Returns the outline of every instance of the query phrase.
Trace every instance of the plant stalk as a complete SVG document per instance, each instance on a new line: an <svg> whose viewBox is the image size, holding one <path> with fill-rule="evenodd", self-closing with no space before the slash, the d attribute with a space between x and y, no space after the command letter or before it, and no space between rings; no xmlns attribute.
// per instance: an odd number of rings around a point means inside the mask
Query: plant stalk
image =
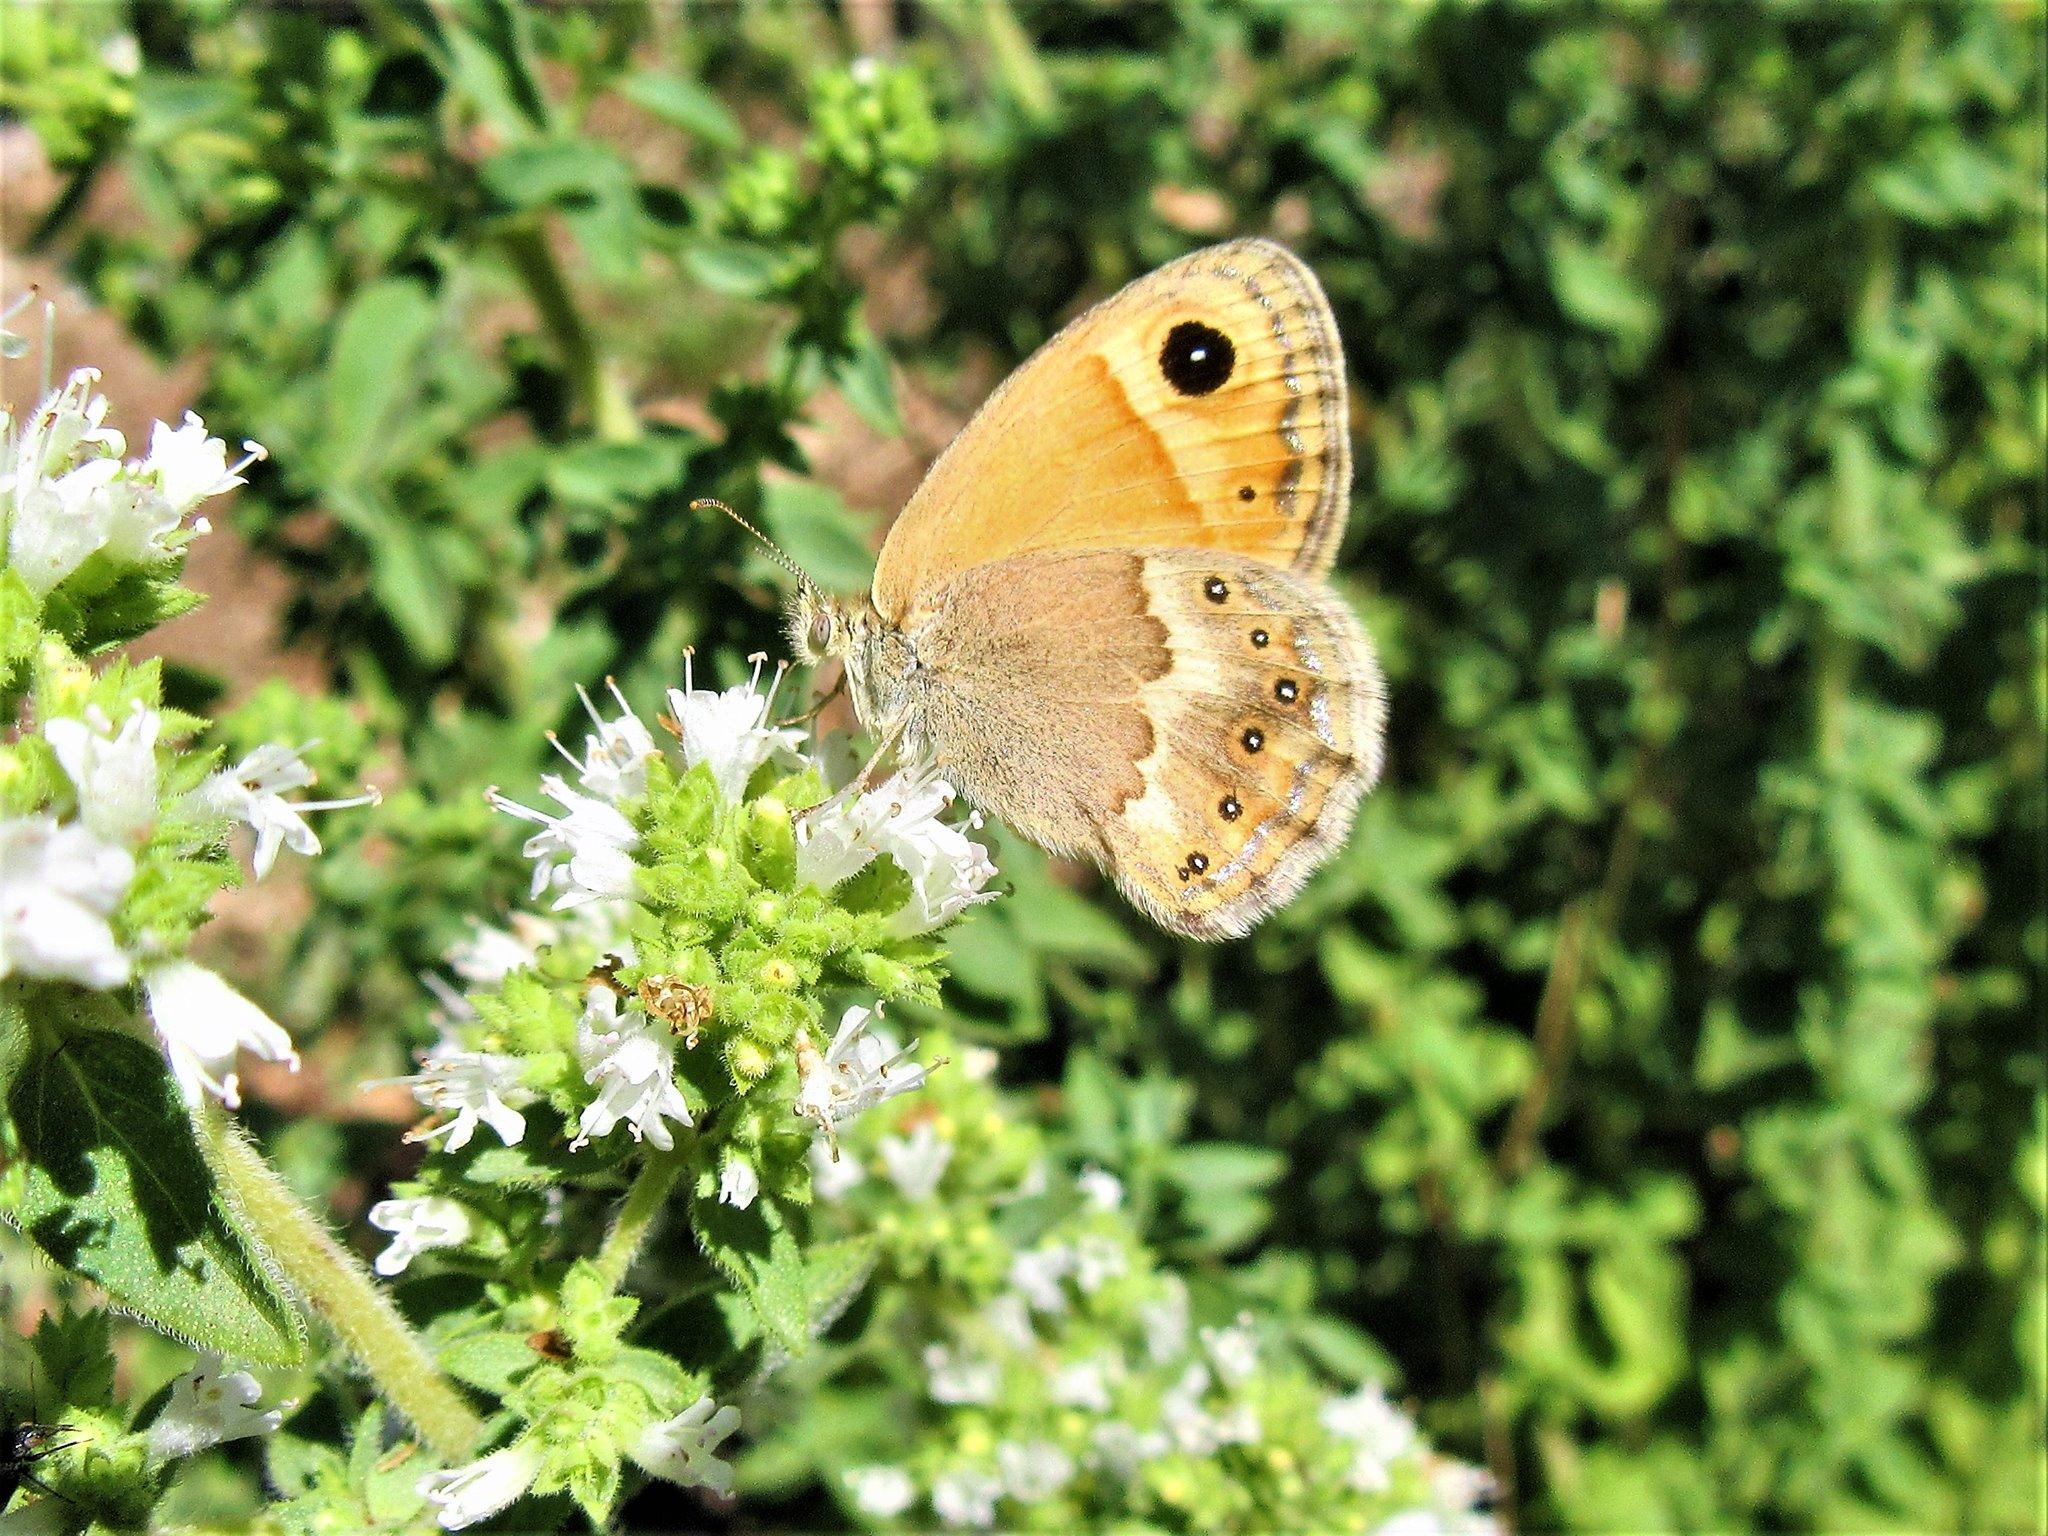
<svg viewBox="0 0 2048 1536"><path fill-rule="evenodd" d="M615 1290L620 1287L665 1205L670 1192L686 1164L681 1154L650 1151L627 1193L612 1226L594 1261L608 1285Z"/></svg>
<svg viewBox="0 0 2048 1536"><path fill-rule="evenodd" d="M640 422L622 381L606 360L596 338L578 308L543 228L538 222L524 222L504 231L500 238L502 249L533 303L545 330L557 346L576 398L599 439L609 442L630 442L642 435Z"/></svg>
<svg viewBox="0 0 2048 1536"><path fill-rule="evenodd" d="M220 1107L209 1102L196 1116L202 1148L251 1233L310 1311L325 1321L385 1399L400 1411L433 1450L452 1461L466 1457L482 1437L484 1425L460 1393L441 1375L424 1346L356 1258L345 1250L295 1195Z"/></svg>

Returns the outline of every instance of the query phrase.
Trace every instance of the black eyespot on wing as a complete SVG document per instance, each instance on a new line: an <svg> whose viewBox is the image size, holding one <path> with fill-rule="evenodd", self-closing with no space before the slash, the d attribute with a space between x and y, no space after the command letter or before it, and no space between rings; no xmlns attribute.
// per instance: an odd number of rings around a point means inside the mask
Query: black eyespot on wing
<svg viewBox="0 0 2048 1536"><path fill-rule="evenodd" d="M1197 851L1189 854L1187 858L1187 867L1195 874L1202 874L1207 870L1209 863L1207 856L1201 852Z"/></svg>
<svg viewBox="0 0 2048 1536"><path fill-rule="evenodd" d="M1212 576L1205 583L1204 591L1209 600L1216 603L1222 603L1227 599L1229 591L1228 584L1218 577Z"/></svg>
<svg viewBox="0 0 2048 1536"><path fill-rule="evenodd" d="M1256 648L1264 649L1269 643L1269 634L1264 628L1256 628L1251 633L1250 637L1252 645Z"/></svg>
<svg viewBox="0 0 2048 1536"><path fill-rule="evenodd" d="M1242 814L1242 805L1234 795L1226 795L1219 804L1219 812L1226 821L1234 821Z"/></svg>
<svg viewBox="0 0 2048 1536"><path fill-rule="evenodd" d="M1221 387L1233 375L1235 360L1235 346L1224 333L1200 321L1181 321L1170 329L1160 352L1159 365L1164 378L1178 393L1188 396L1204 396Z"/></svg>
<svg viewBox="0 0 2048 1536"><path fill-rule="evenodd" d="M1264 734L1258 727L1249 727L1243 733L1241 739L1242 745L1248 752L1255 753L1261 750L1264 744Z"/></svg>
<svg viewBox="0 0 2048 1536"><path fill-rule="evenodd" d="M1253 486L1246 485L1239 488L1238 495L1240 501L1248 503L1256 499L1257 492Z"/></svg>
<svg viewBox="0 0 2048 1536"><path fill-rule="evenodd" d="M1298 684L1292 678L1282 678L1275 685L1275 696L1282 703L1291 703L1295 701L1299 692Z"/></svg>

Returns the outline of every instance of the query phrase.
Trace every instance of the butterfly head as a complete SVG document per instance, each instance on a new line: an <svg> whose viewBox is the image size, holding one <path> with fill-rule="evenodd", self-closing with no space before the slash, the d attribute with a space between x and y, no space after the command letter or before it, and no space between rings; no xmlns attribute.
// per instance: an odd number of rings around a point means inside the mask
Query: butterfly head
<svg viewBox="0 0 2048 1536"><path fill-rule="evenodd" d="M871 730L894 725L906 706L904 682L917 668L907 637L886 623L869 597L841 598L828 594L807 581L800 583L788 609L788 628L792 651L800 662L813 666L835 658L843 663L847 687L860 722Z"/></svg>
<svg viewBox="0 0 2048 1536"><path fill-rule="evenodd" d="M855 627L859 620L857 605L822 591L808 580L800 582L788 605L787 624L791 650L801 664L815 666L829 659L844 659L854 646Z"/></svg>

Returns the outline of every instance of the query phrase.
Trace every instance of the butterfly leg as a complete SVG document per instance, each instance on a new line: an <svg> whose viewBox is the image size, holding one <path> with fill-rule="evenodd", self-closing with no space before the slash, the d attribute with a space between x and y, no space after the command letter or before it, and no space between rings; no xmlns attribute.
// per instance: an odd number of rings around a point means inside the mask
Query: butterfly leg
<svg viewBox="0 0 2048 1536"><path fill-rule="evenodd" d="M825 800L796 813L794 820L799 826L807 818L828 806L839 805L856 798L870 788L880 765L894 750L905 730L905 723L900 722L889 729L873 753L853 780Z"/></svg>
<svg viewBox="0 0 2048 1536"><path fill-rule="evenodd" d="M843 792L850 797L858 796L870 788L879 766L894 750L903 735L906 722L900 722L890 728L856 777Z"/></svg>

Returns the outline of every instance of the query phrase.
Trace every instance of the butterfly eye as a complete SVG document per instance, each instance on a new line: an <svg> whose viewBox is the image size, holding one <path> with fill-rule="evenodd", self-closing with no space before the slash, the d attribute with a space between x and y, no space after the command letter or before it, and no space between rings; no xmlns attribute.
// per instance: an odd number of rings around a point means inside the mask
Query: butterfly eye
<svg viewBox="0 0 2048 1536"><path fill-rule="evenodd" d="M832 617L828 612L821 611L812 618L809 630L808 639L811 649L822 654L827 648L831 640L834 626Z"/></svg>

